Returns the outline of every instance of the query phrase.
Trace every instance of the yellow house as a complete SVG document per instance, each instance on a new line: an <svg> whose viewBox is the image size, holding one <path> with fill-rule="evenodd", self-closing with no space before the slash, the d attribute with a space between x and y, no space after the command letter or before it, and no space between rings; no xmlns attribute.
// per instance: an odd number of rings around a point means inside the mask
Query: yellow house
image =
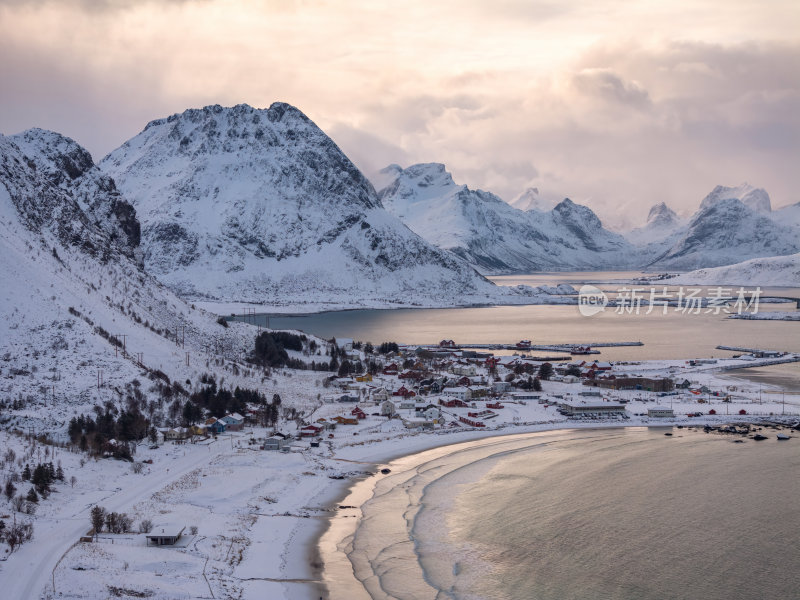
<svg viewBox="0 0 800 600"><path fill-rule="evenodd" d="M367 373L363 375L361 375L356 377L356 381L359 382L372 382L373 378L371 374Z"/></svg>

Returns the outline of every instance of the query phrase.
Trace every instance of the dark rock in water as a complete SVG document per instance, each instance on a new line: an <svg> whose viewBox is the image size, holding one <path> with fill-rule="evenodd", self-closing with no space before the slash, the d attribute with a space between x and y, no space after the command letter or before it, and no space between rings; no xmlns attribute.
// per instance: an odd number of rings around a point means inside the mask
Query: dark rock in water
<svg viewBox="0 0 800 600"><path fill-rule="evenodd" d="M663 435L667 436L671 436L674 435L670 432L668 432Z"/></svg>
<svg viewBox="0 0 800 600"><path fill-rule="evenodd" d="M759 434L755 434L757 435L753 436L753 439L757 441L760 441L768 439L766 436Z"/></svg>
<svg viewBox="0 0 800 600"><path fill-rule="evenodd" d="M391 472L390 469L386 468L384 468L379 471L383 474L389 474Z"/></svg>

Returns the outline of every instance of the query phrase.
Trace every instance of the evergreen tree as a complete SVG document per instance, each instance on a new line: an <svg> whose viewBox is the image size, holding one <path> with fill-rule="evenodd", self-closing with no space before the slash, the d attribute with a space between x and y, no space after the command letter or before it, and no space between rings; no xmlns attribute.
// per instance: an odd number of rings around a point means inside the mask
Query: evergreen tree
<svg viewBox="0 0 800 600"><path fill-rule="evenodd" d="M31 470L29 464L26 464L23 470L22 475L22 479L25 481L29 481L31 478Z"/></svg>
<svg viewBox="0 0 800 600"><path fill-rule="evenodd" d="M553 374L554 370L552 364L547 361L540 366L538 375L539 379L548 380Z"/></svg>
<svg viewBox="0 0 800 600"><path fill-rule="evenodd" d="M37 503L38 503L39 499L39 497L36 491L33 487L31 487L26 497L26 500L30 502Z"/></svg>
<svg viewBox="0 0 800 600"><path fill-rule="evenodd" d="M4 493L7 499L7 500L11 501L16 491L16 487L10 479L5 483Z"/></svg>

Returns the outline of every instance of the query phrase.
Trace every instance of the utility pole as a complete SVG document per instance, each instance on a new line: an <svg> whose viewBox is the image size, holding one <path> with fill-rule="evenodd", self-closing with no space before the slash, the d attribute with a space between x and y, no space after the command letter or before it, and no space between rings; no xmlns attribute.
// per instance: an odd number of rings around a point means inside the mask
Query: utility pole
<svg viewBox="0 0 800 600"><path fill-rule="evenodd" d="M186 366L190 366L190 353L188 352L185 353Z"/></svg>

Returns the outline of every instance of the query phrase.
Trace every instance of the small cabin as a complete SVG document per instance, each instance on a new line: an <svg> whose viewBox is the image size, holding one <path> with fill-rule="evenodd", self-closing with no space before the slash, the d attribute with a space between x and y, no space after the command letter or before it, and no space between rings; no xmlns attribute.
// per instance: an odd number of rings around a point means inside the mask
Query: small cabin
<svg viewBox="0 0 800 600"><path fill-rule="evenodd" d="M147 541L147 545L160 546L172 546L176 544L185 530L185 526L171 525L162 525L154 528L150 533L146 534Z"/></svg>

